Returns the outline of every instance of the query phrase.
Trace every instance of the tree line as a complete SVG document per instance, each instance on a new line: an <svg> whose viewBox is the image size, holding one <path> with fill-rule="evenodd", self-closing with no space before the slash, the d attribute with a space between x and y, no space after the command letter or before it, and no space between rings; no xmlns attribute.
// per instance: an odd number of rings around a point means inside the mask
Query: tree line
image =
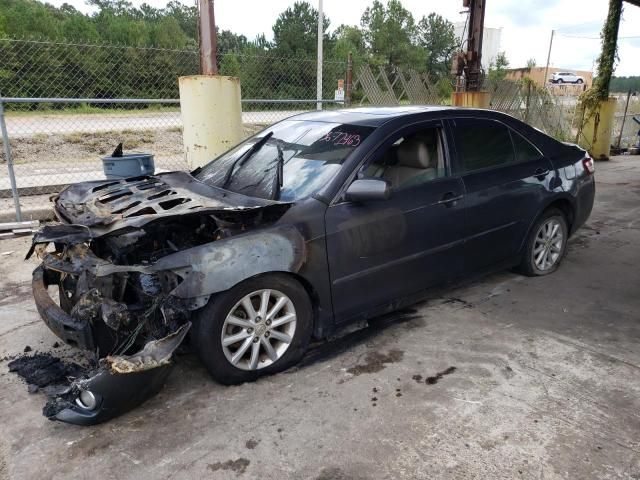
<svg viewBox="0 0 640 480"><path fill-rule="evenodd" d="M637 92L637 95L640 95L640 76L629 76L627 77L612 77L610 84L610 91L613 92L629 92L627 91Z"/></svg>
<svg viewBox="0 0 640 480"><path fill-rule="evenodd" d="M6 96L135 97L175 97L177 93L176 76L198 72L197 39L197 8L172 0L162 9L143 4L137 7L125 0L88 0L95 12L86 15L67 3L59 7L36 0L0 0L0 67L0 92ZM324 18L324 46L326 95L332 95L336 79L344 77L347 54L352 51L355 65L366 63L392 68L403 67L447 79L452 56L459 46L451 22L434 12L417 20L398 0L375 1L363 11L359 25L340 25L332 30L330 18ZM313 98L315 94L315 62L318 12L309 2L298 1L279 14L272 28L273 36L269 41L263 34L252 40L228 30L218 30L218 61L221 74L238 75L242 78L243 96L254 98ZM138 47L118 50L81 47L102 44ZM46 42L26 45L8 39L31 39ZM79 44L73 48L65 43Z"/></svg>

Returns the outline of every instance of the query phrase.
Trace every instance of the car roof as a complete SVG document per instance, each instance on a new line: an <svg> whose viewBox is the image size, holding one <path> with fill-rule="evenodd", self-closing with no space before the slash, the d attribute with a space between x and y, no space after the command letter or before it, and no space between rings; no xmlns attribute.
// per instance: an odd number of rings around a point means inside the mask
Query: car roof
<svg viewBox="0 0 640 480"><path fill-rule="evenodd" d="M447 110L460 110L466 112L472 111L485 112L486 110L433 105L425 105L423 106L406 106L372 107L344 108L345 109L313 111L302 113L289 118L292 120L304 120L333 123L338 123L367 126L378 127L395 118L414 115Z"/></svg>

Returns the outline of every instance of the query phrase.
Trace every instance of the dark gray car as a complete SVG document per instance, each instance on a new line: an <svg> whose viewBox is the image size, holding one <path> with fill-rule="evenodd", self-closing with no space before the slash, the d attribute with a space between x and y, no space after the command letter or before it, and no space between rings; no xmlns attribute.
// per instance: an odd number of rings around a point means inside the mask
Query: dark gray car
<svg viewBox="0 0 640 480"><path fill-rule="evenodd" d="M592 158L576 146L563 144L509 116L491 111L437 107L400 107L355 109L307 113L274 124L197 171L71 185L54 200L60 225L46 227L34 237L34 248L44 263L34 272L33 287L38 310L49 327L67 343L99 352L101 365L76 381L48 411L51 418L86 424L100 422L135 406L160 388L167 375L171 354L191 327L190 340L214 379L231 385L285 369L300 360L311 338L323 338L342 326L418 301L431 288L482 272L517 266L526 275L547 275L559 267L570 235L585 222L592 209L595 189ZM60 307L49 297L48 286L59 287Z"/></svg>

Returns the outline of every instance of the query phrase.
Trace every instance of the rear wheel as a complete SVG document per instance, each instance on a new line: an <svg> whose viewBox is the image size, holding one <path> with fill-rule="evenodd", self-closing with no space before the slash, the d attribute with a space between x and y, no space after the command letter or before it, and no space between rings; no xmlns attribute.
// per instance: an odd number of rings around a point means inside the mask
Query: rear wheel
<svg viewBox="0 0 640 480"><path fill-rule="evenodd" d="M529 234L526 245L525 250L519 269L524 274L530 276L540 276L549 274L555 271L560 264L565 254L568 237L568 227L566 219L563 213L554 208L544 212L534 225Z"/></svg>
<svg viewBox="0 0 640 480"><path fill-rule="evenodd" d="M225 293L213 297L206 306L196 314L195 346L199 356L214 379L225 384L234 384L253 380L263 375L281 371L295 364L304 354L310 338L312 326L312 307L305 289L294 279L282 274L270 274L245 281Z"/></svg>

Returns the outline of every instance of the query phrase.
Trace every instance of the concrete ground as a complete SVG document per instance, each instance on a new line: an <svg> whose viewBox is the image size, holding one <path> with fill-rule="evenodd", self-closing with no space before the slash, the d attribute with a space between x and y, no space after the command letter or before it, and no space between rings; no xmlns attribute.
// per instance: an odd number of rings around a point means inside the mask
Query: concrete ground
<svg viewBox="0 0 640 480"><path fill-rule="evenodd" d="M25 384L7 371L6 360L0 363L0 478L227 479L400 479L429 478L534 479L640 478L640 224L640 157L619 157L608 163L597 163L597 203L590 221L571 241L567 257L559 271L545 278L526 278L505 271L447 292L435 299L375 323L372 327L315 347L299 367L254 383L227 388L212 382L194 356L182 355L163 392L138 409L101 426L85 428L50 422L39 414L45 399L39 394L28 395ZM22 261L29 239L0 240L1 263L0 356L20 354L26 345L68 357L74 352L66 347L52 348L56 339L39 320L29 292L31 263ZM456 369L430 385L424 379L451 368Z"/></svg>

